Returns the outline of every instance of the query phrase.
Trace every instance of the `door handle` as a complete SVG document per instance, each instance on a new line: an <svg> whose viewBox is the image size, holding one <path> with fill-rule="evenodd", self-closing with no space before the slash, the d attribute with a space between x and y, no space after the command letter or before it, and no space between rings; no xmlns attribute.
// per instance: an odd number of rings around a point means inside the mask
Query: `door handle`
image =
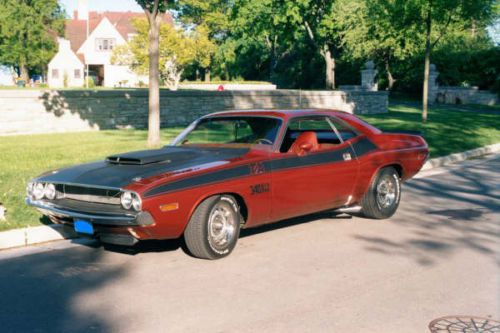
<svg viewBox="0 0 500 333"><path fill-rule="evenodd" d="M344 161L348 161L352 160L352 157L350 153L346 152L347 153L343 153L343 156L342 154Z"/></svg>

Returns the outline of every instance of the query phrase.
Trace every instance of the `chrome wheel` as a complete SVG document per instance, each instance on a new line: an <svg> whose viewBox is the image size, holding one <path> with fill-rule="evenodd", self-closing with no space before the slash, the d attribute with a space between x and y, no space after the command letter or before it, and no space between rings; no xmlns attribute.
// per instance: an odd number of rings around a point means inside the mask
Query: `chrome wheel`
<svg viewBox="0 0 500 333"><path fill-rule="evenodd" d="M376 219L386 219L392 216L398 208L401 196L400 175L394 167L386 167L379 170L373 179L367 191L362 199L361 203L363 215L366 217Z"/></svg>
<svg viewBox="0 0 500 333"><path fill-rule="evenodd" d="M235 237L238 223L237 219L233 211L227 202L220 202L214 206L209 216L208 223L208 240L211 247L216 251L223 251L231 244Z"/></svg>
<svg viewBox="0 0 500 333"><path fill-rule="evenodd" d="M391 206L395 203L396 199L397 191L396 187L397 187L396 181L390 177L385 176L379 183L376 188L377 194L376 193L377 201L378 205L382 208L387 208Z"/></svg>

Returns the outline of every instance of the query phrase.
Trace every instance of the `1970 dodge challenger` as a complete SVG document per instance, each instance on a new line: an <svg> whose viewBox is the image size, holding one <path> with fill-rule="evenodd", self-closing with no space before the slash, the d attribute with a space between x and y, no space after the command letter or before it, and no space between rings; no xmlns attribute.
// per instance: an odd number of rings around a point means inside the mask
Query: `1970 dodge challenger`
<svg viewBox="0 0 500 333"><path fill-rule="evenodd" d="M326 210L357 211L369 218L380 219L388 218L394 214L400 202L401 182L410 178L420 170L428 155L428 148L424 139L416 135L384 133L354 116L344 112L328 110L299 110L277 111L253 110L214 113L199 119L186 128L171 144L160 149L140 151L109 156L104 160L48 172L32 180L28 185L26 202L48 216L53 222L72 225L77 232L99 238L102 242L123 245L133 245L140 240L184 238L188 250L198 258L215 259L227 256L235 247L241 228L253 227L289 218Z"/></svg>

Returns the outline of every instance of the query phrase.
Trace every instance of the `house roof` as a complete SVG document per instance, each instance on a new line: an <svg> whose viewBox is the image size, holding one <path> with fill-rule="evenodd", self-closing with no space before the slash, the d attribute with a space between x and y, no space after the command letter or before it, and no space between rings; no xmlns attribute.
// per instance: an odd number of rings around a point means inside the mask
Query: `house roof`
<svg viewBox="0 0 500 333"><path fill-rule="evenodd" d="M132 12L110 12L112 11L101 12L89 11L89 36L94 29L98 26L102 19L106 17L122 36L126 40L128 40L128 34L136 32L132 24L132 18L144 18L146 17L144 13ZM77 11L75 11L73 19L67 20L65 24L66 29L65 34L66 39L70 40L71 44L71 49L76 53L77 51L86 40L86 20L77 20ZM163 16L163 21L164 23L173 25L173 19L171 14L167 12Z"/></svg>

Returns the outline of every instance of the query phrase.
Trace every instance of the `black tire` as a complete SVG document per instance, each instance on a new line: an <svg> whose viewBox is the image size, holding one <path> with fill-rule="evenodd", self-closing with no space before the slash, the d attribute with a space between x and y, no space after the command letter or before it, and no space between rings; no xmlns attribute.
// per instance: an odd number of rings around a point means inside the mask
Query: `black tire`
<svg viewBox="0 0 500 333"><path fill-rule="evenodd" d="M228 256L233 250L236 245L239 236L240 226L242 220L237 202L232 196L226 195L218 195L207 198L197 207L190 220L184 233L184 237L187 248L191 255L198 258L211 260L218 259Z"/></svg>
<svg viewBox="0 0 500 333"><path fill-rule="evenodd" d="M364 196L361 202L362 212L365 217L375 219L386 219L392 216L398 208L401 196L401 183L399 173L392 167L387 167L380 170L374 178L367 192Z"/></svg>

